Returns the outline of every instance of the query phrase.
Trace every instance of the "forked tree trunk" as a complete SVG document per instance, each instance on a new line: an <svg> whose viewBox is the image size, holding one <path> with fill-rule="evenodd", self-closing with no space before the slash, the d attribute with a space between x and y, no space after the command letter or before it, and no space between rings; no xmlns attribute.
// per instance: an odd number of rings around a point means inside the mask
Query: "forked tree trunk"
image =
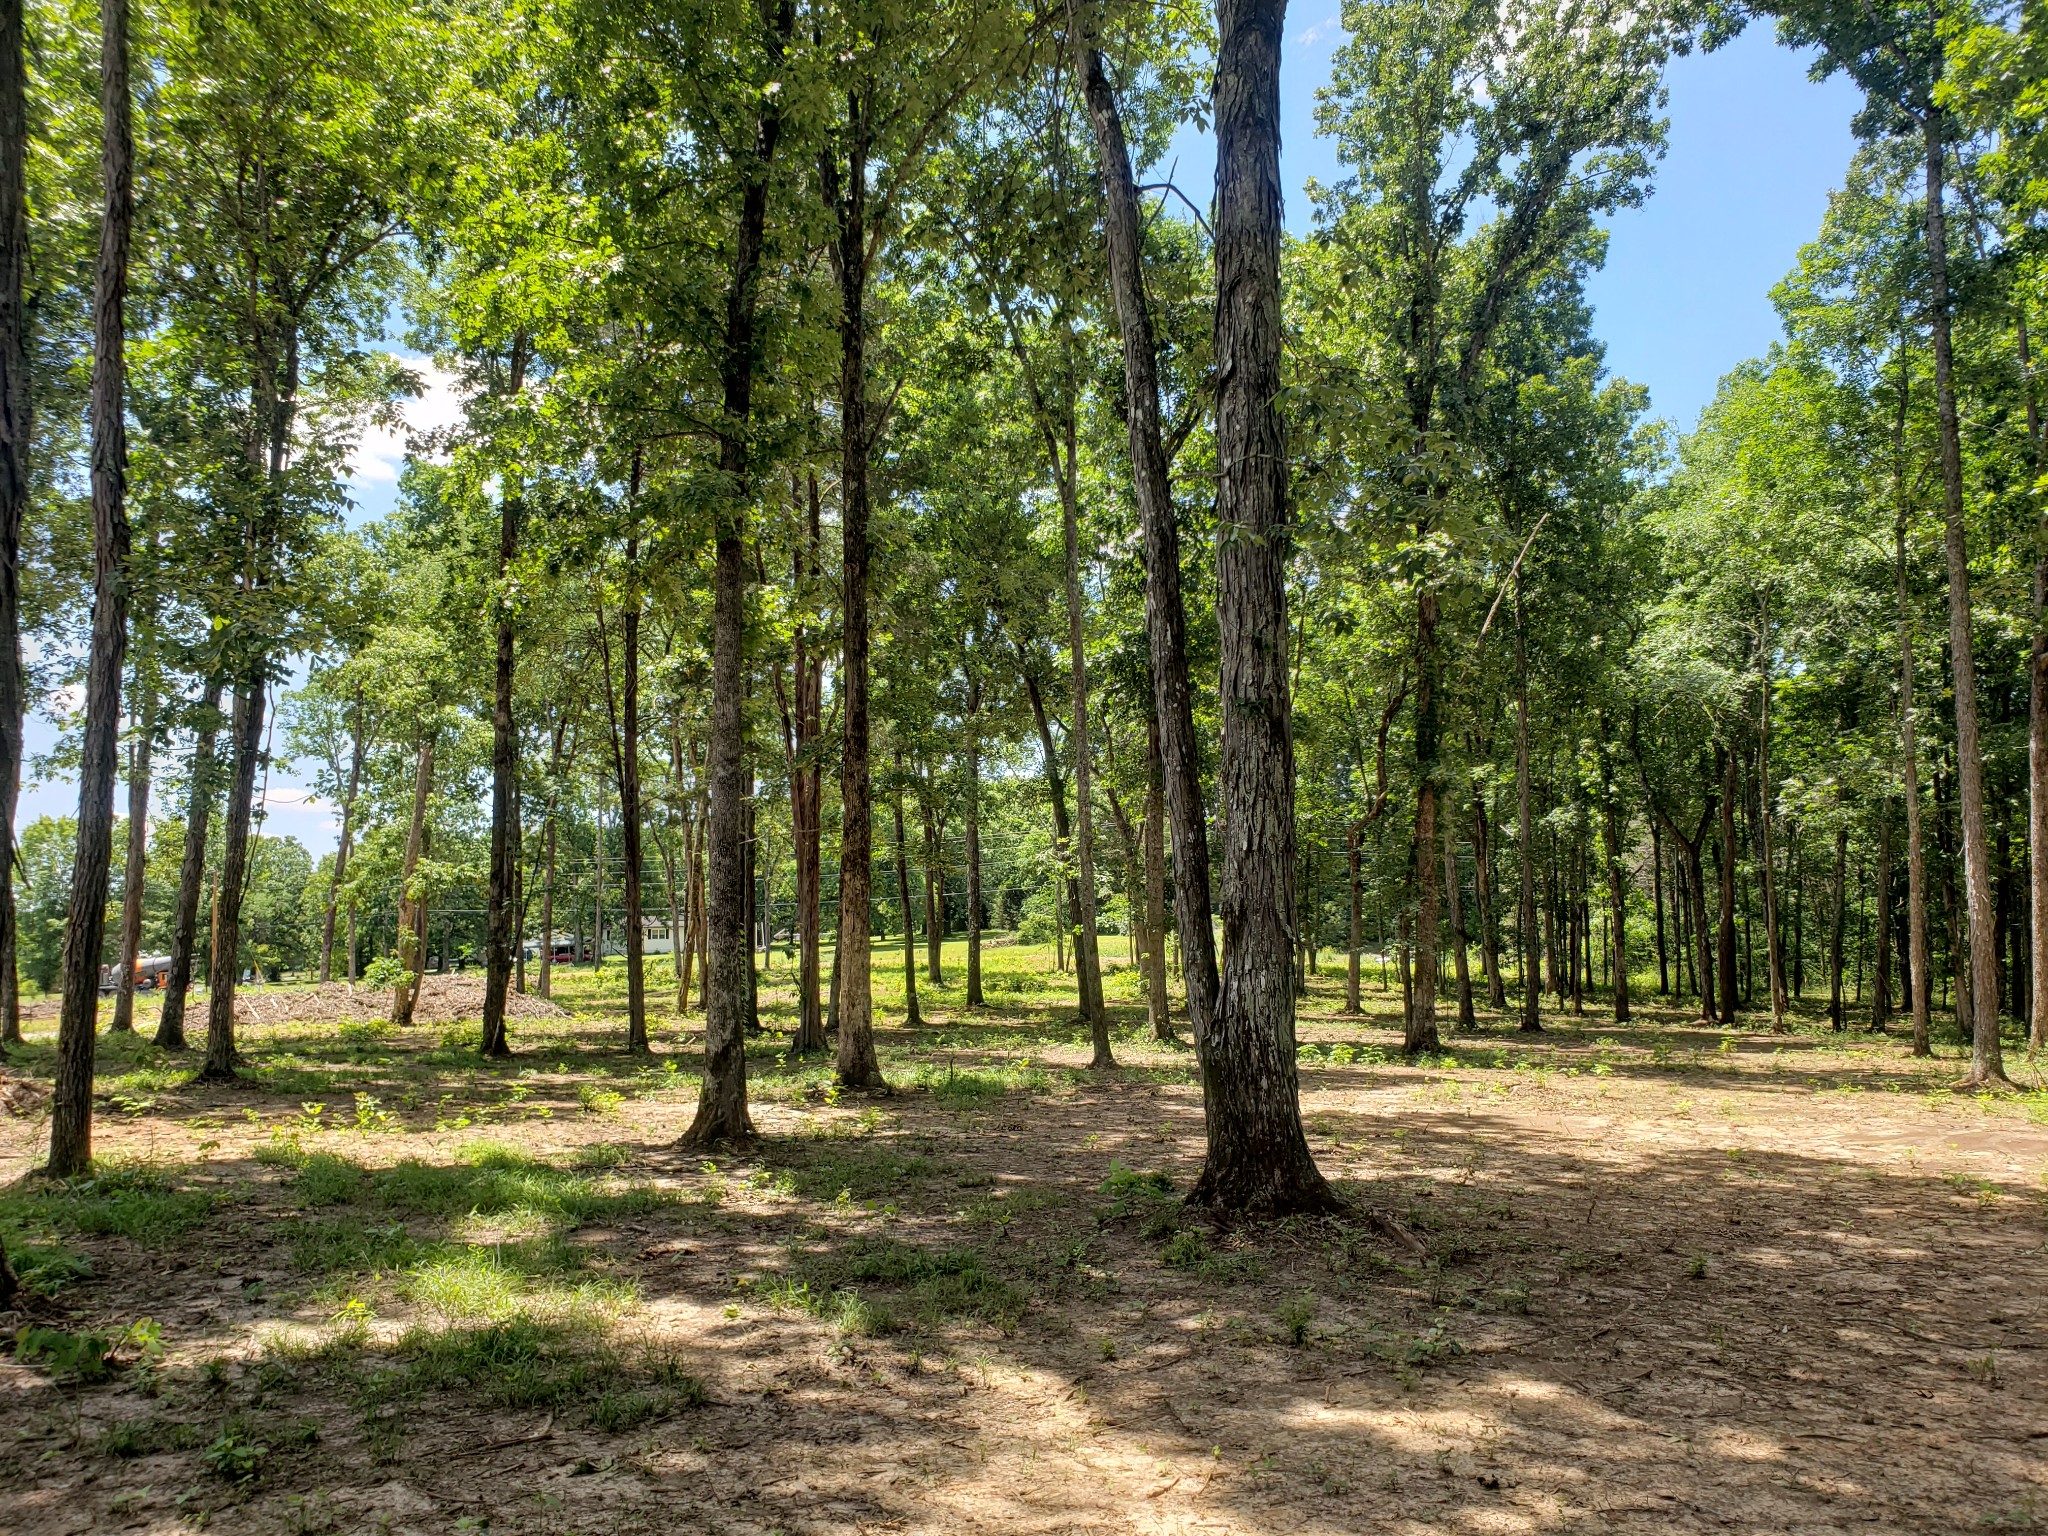
<svg viewBox="0 0 2048 1536"><path fill-rule="evenodd" d="M187 1049L184 1023L194 956L197 917L204 881L223 681L215 674L198 706L194 718L195 743L191 761L185 836L174 913L170 961L154 1044L166 1050Z"/></svg>
<svg viewBox="0 0 2048 1536"><path fill-rule="evenodd" d="M1146 631L1173 849L1175 906L1186 1005L1197 1052L1205 1055L1219 987L1213 932L1207 827L1201 795L1199 751L1193 724L1177 522L1162 427L1154 328L1145 289L1142 253L1142 215L1120 112L1100 54L1088 0L1069 0L1069 28L1104 185L1106 246L1124 361L1126 426L1144 543Z"/></svg>
<svg viewBox="0 0 2048 1536"><path fill-rule="evenodd" d="M402 1026L411 1024L420 980L424 970L426 935L426 904L423 894L416 889L418 864L425 850L427 809L434 775L435 734L431 729L422 736L417 754L414 791L401 876L401 897L395 946L401 973L394 990L392 1022Z"/></svg>
<svg viewBox="0 0 2048 1536"><path fill-rule="evenodd" d="M249 848L256 775L261 757L268 681L260 664L237 686L232 732L234 753L209 966L208 1024L205 1061L199 1076L202 1080L221 1081L235 1077L236 1061L233 1009L238 978L241 907L248 887Z"/></svg>
<svg viewBox="0 0 2048 1536"><path fill-rule="evenodd" d="M1969 935L1969 971L1973 1004L1971 1069L1967 1081L1974 1086L2008 1087L2002 1064L1991 874L1982 777L1968 556L1965 537L1959 418L1954 386L1944 201L1945 152L1943 114L1931 110L1924 119L1926 158L1926 242L1943 492L1944 536L1948 581L1949 631L1957 744L1957 771Z"/></svg>
<svg viewBox="0 0 2048 1536"><path fill-rule="evenodd" d="M1279 167L1279 72L1285 0L1220 0L1213 117L1216 135L1215 313L1217 497L1217 570L1222 741L1218 775L1226 835L1223 889L1224 958L1216 1009L1201 1058L1209 1132L1206 1160L1189 1202L1233 1215L1279 1215L1340 1207L1308 1150L1300 1118L1290 954L1296 925L1294 785L1285 578L1289 524L1287 443L1279 409L1283 325L1279 269L1282 195Z"/></svg>
<svg viewBox="0 0 2048 1536"><path fill-rule="evenodd" d="M26 293L30 255L26 177L28 147L25 0L0 0L0 1047L21 1041L16 964L17 938L14 825L22 765L25 688L20 647L19 543L30 487L29 462L32 439L31 314Z"/></svg>
<svg viewBox="0 0 2048 1536"><path fill-rule="evenodd" d="M129 529L125 506L125 307L133 204L127 0L102 0L101 77L103 210L93 300L94 350L91 390L92 431L90 476L94 555L94 591L80 767L77 839L61 964L62 996L51 1120L49 1173L60 1178L82 1171L91 1162L91 1107L100 967L109 874L122 676L127 635Z"/></svg>

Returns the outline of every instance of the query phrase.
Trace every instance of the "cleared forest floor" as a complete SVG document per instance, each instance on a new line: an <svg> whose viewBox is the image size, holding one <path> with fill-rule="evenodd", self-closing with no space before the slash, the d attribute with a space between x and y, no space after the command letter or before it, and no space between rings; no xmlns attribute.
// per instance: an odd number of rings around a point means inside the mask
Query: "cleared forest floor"
<svg viewBox="0 0 2048 1536"><path fill-rule="evenodd" d="M757 1148L712 1160L675 1149L696 1100L693 1020L662 1020L651 1063L619 1054L621 965L560 978L571 1020L517 1020L514 1062L479 1066L460 1026L260 1025L245 1032L246 1087L200 1090L148 1046L104 1048L96 1179L69 1187L19 1181L42 1154L40 1120L0 1118L0 1217L34 1286L22 1361L0 1360L0 1532L699 1532L1534 1532L1538 1531L1951 1532L2048 1525L2048 1094L1957 1096L1958 1047L1917 1063L1895 1037L1707 1031L1654 1007L1635 1027L1552 1015L1538 1038L1493 1022L1428 1065L1401 1065L1392 1002L1374 989L1365 1021L1340 1018L1334 980L1318 982L1301 1024L1305 1116L1318 1159L1352 1201L1396 1215L1429 1252L1390 1243L1363 1220L1223 1233L1184 1221L1177 1204L1199 1166L1202 1116L1189 1053L1146 1041L1131 972L1112 976L1121 1071L1094 1076L1042 950L989 950L991 1011L960 1013L958 945L923 1030L881 1036L896 1095L875 1101L833 1093L827 1068L756 1059ZM12 1067L47 1077L46 1033Z"/></svg>

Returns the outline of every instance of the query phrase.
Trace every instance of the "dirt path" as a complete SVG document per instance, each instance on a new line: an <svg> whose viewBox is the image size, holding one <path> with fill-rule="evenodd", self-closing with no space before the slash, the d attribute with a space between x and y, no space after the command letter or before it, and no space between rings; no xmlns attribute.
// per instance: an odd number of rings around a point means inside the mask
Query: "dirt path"
<svg viewBox="0 0 2048 1536"><path fill-rule="evenodd" d="M1951 1531L2047 1522L2048 1131L2039 1102L1957 1099L1891 1043L1686 1033L1558 1030L1534 1047L1500 1036L1456 1044L1442 1069L1390 1065L1391 1032L1321 1018L1305 1023L1304 1113L1319 1160L1355 1201L1391 1212L1428 1246L1424 1259L1357 1223L1228 1235L1181 1224L1175 1199L1199 1166L1200 1106L1183 1058L1124 1042L1125 1074L1089 1080L1070 1046L1027 1049L1014 1033L891 1041L891 1071L926 1085L877 1104L826 1101L817 1078L766 1079L759 1149L710 1163L672 1149L695 1098L686 1074L597 1072L572 1027L470 1102L439 1097L470 1078L391 1046L362 1070L390 1124L340 1130L356 1100L170 1089L110 1128L103 1147L178 1169L162 1197L203 1194L205 1218L173 1239L70 1232L63 1244L92 1262L33 1321L112 1332L146 1313L163 1328L165 1362L97 1385L53 1385L46 1370L0 1364L0 1533L173 1530L200 1518L232 1531L1178 1532ZM437 1293L424 1276L521 1244L545 1243L502 1305ZM8 1125L0 1175L25 1168L32 1127ZM605 1390L562 1388L579 1338ZM533 1181L579 1167L600 1172L543 1199ZM479 1336L512 1363L462 1374ZM541 1367L516 1351L520 1328L544 1329ZM321 1244L347 1240L366 1262L325 1263ZM234 1444L266 1448L239 1479Z"/></svg>

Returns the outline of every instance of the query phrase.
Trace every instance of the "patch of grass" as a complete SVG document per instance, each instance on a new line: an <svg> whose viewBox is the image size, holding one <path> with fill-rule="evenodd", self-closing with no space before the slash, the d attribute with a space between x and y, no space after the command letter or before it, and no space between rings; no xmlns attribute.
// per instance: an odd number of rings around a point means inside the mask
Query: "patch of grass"
<svg viewBox="0 0 2048 1536"><path fill-rule="evenodd" d="M838 1252L811 1257L801 1264L798 1278L812 1297L828 1298L839 1292L859 1298L862 1285L907 1290L909 1307L920 1323L931 1328L957 1318L974 1318L1012 1329L1029 1299L1021 1289L994 1271L982 1253L968 1246L934 1249L887 1239L865 1238ZM799 1303L816 1313L822 1305L843 1309L856 1303L819 1301ZM847 1331L868 1331L856 1326Z"/></svg>
<svg viewBox="0 0 2048 1536"><path fill-rule="evenodd" d="M919 1153L905 1154L887 1146L826 1143L794 1150L786 1170L799 1198L830 1202L844 1192L855 1201L902 1194L909 1186L930 1183L955 1175L958 1171L930 1156Z"/></svg>
<svg viewBox="0 0 2048 1536"><path fill-rule="evenodd" d="M313 1274L391 1271L407 1268L446 1246L412 1236L401 1222L375 1226L354 1218L342 1218L294 1224L290 1241L291 1260L295 1268Z"/></svg>
<svg viewBox="0 0 2048 1536"><path fill-rule="evenodd" d="M110 1160L86 1175L63 1181L21 1185L0 1195L0 1221L11 1231L123 1237L153 1248L172 1241L206 1222L214 1201L209 1193L177 1188L169 1170L148 1164L124 1164Z"/></svg>

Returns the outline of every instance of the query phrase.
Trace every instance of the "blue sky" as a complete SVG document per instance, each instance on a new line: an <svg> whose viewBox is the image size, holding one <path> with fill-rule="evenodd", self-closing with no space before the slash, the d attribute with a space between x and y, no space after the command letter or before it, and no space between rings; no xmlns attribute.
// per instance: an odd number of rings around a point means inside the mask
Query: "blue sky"
<svg viewBox="0 0 2048 1536"><path fill-rule="evenodd" d="M1767 27L1755 26L1717 53L1677 60L1669 71L1669 145L1648 204L1614 219L1608 264L1590 286L1611 369L1650 388L1653 411L1688 430L1725 373L1768 347L1780 332L1768 294L1818 229L1830 190L1840 184L1854 148L1848 126L1857 93L1839 78L1816 85L1807 79L1807 58L1778 46ZM1292 7L1283 53L1282 105L1283 169L1288 227L1301 234L1310 228L1310 207L1301 189L1310 178L1332 183L1344 175L1331 143L1314 136L1315 92L1328 81L1331 57L1344 38L1334 2L1316 0ZM1205 203L1213 178L1213 151L1207 140L1188 131L1174 145L1175 180L1195 201Z"/></svg>
<svg viewBox="0 0 2048 1536"><path fill-rule="evenodd" d="M1779 332L1768 294L1818 228L1830 189L1838 185L1850 159L1854 90L1841 81L1809 83L1805 59L1777 46L1767 29L1754 28L1719 53L1676 61L1669 73L1670 144L1649 203L1614 220L1608 264L1590 286L1611 369L1649 387L1653 411L1688 430L1725 373L1768 348ZM1306 232L1310 208L1300 189L1310 177L1332 182L1342 175L1331 145L1314 137L1314 96L1343 37L1333 0L1317 0L1294 10L1283 53L1283 168L1290 228ZM328 807L310 798L291 772L281 769L270 777L268 832L299 837L317 856L331 849L337 832ZM390 508L405 447L401 435L383 432L355 455L353 489L360 516ZM1175 180L1193 199L1205 204L1213 178L1213 152L1205 139L1188 132L1173 147ZM21 819L75 812L76 788L60 781L24 787ZM444 425L458 406L446 379L435 375L413 415L419 428ZM49 750L54 733L46 720L31 718L27 734L30 754Z"/></svg>

